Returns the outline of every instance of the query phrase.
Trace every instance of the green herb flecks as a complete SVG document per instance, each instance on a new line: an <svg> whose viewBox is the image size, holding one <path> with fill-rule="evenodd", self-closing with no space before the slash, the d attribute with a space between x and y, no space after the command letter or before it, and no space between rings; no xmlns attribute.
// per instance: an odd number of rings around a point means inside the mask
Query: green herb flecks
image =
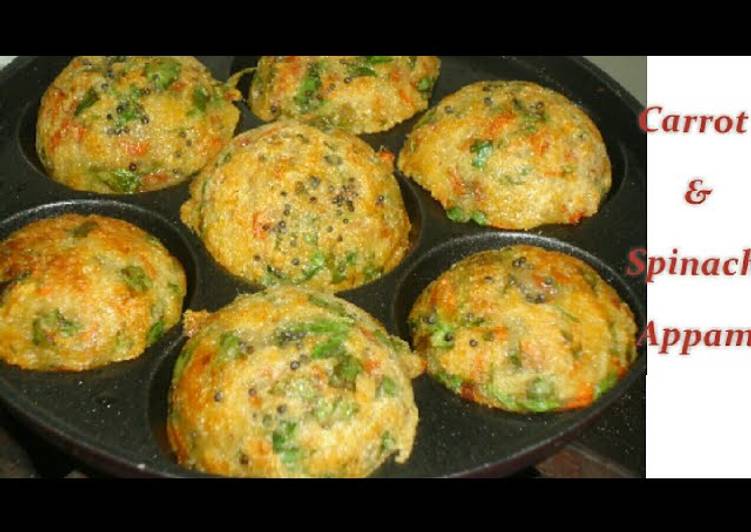
<svg viewBox="0 0 751 532"><path fill-rule="evenodd" d="M114 351L117 353L126 353L130 351L134 345L134 341L132 337L124 330L117 331L114 341Z"/></svg>
<svg viewBox="0 0 751 532"><path fill-rule="evenodd" d="M391 433L387 431L382 434L379 450L381 454L387 454L393 451L396 445L396 441L394 437L390 434Z"/></svg>
<svg viewBox="0 0 751 532"><path fill-rule="evenodd" d="M346 340L346 333L336 333L315 346L311 353L311 359L317 359L332 358L346 355L346 349L343 342Z"/></svg>
<svg viewBox="0 0 751 532"><path fill-rule="evenodd" d="M352 267L356 265L357 259L357 252L350 252L341 260L336 262L332 255L327 262L327 265L331 273L332 283L339 284L347 279L347 271Z"/></svg>
<svg viewBox="0 0 751 532"><path fill-rule="evenodd" d="M351 327L350 323L341 321L326 319L321 319L310 322L296 323L291 325L285 326L277 330L274 336L276 345L282 347L289 343L296 342L301 340L310 334L317 335L326 335L339 336L346 335Z"/></svg>
<svg viewBox="0 0 751 532"><path fill-rule="evenodd" d="M325 267L326 261L325 255L318 249L311 257L303 271L298 283L306 282L314 277Z"/></svg>
<svg viewBox="0 0 751 532"><path fill-rule="evenodd" d="M595 272L588 269L583 268L579 268L579 273L581 276L594 292L596 292L599 284L599 276Z"/></svg>
<svg viewBox="0 0 751 532"><path fill-rule="evenodd" d="M448 348L453 347L455 339L455 327L439 320L438 320L429 327L430 337L430 345L434 347L443 348Z"/></svg>
<svg viewBox="0 0 751 532"><path fill-rule="evenodd" d="M85 238L90 232L99 227L98 223L92 220L87 220L75 228L69 231L72 237L77 238Z"/></svg>
<svg viewBox="0 0 751 532"><path fill-rule="evenodd" d="M376 77L378 74L373 67L375 65L387 63L393 61L393 56L360 56L349 63L347 71L348 77L352 78L361 77Z"/></svg>
<svg viewBox="0 0 751 532"><path fill-rule="evenodd" d="M484 213L479 211L475 211L470 215L470 219L479 225L487 225L488 221L487 217Z"/></svg>
<svg viewBox="0 0 751 532"><path fill-rule="evenodd" d="M94 105L100 98L96 91L93 87L88 89L88 90L78 104L74 112L74 116L78 116L84 111Z"/></svg>
<svg viewBox="0 0 751 532"><path fill-rule="evenodd" d="M131 194L135 192L139 189L141 182L141 177L136 173L126 169L118 169L110 171L95 171L94 174L97 180L104 184L110 191L118 193Z"/></svg>
<svg viewBox="0 0 751 532"><path fill-rule="evenodd" d="M493 144L491 140L483 139L473 141L469 151L474 155L472 162L472 166L476 168L481 169L485 167L488 160L493 152Z"/></svg>
<svg viewBox="0 0 751 532"><path fill-rule="evenodd" d="M512 103L515 111L520 115L521 119L520 128L522 133L531 134L537 131L540 125L547 120L544 102L540 101L531 104L527 104L517 98L513 98Z"/></svg>
<svg viewBox="0 0 751 532"><path fill-rule="evenodd" d="M198 111L198 113L204 113L206 110L207 104L210 100L211 96L208 90L202 86L198 86L193 89L192 95L192 102L194 109Z"/></svg>
<svg viewBox="0 0 751 532"><path fill-rule="evenodd" d="M81 324L63 315L59 309L39 315L32 323L32 340L35 345L41 347L53 347L55 336L59 334L65 337L71 337L79 332L84 328Z"/></svg>
<svg viewBox="0 0 751 532"><path fill-rule="evenodd" d="M417 89L425 99L429 98L433 88L437 79L435 77L427 76L420 79L416 87Z"/></svg>
<svg viewBox="0 0 751 532"><path fill-rule="evenodd" d="M396 351L401 351L405 348L402 344L403 340L390 335L386 333L380 329L374 329L373 334L384 347L390 348Z"/></svg>
<svg viewBox="0 0 751 532"><path fill-rule="evenodd" d="M147 333L146 338L146 345L150 346L157 342L163 335L165 330L165 323L162 317L152 325Z"/></svg>
<svg viewBox="0 0 751 532"><path fill-rule="evenodd" d="M224 332L219 339L219 346L218 355L220 360L225 361L234 359L241 355L244 352L242 339L234 332Z"/></svg>
<svg viewBox="0 0 751 532"><path fill-rule="evenodd" d="M335 365L329 380L330 385L337 388L343 388L354 392L356 378L363 370L362 363L355 357L351 355L344 355Z"/></svg>
<svg viewBox="0 0 751 532"><path fill-rule="evenodd" d="M510 342L507 348L506 355L508 359L511 363L513 367L517 370L522 368L522 351L520 345L518 341Z"/></svg>
<svg viewBox="0 0 751 532"><path fill-rule="evenodd" d="M482 211L476 211L469 213L459 206L453 206L446 211L447 217L451 220L458 223L465 223L471 221L473 221L479 225L487 225L488 223L487 217Z"/></svg>
<svg viewBox="0 0 751 532"><path fill-rule="evenodd" d="M515 397L511 394L501 392L497 387L492 384L484 384L479 386L480 393L489 399L499 404L504 408L510 411L515 411L519 409L518 403Z"/></svg>
<svg viewBox="0 0 751 532"><path fill-rule="evenodd" d="M454 222L463 223L468 221L469 217L461 207L455 206L450 208L446 211L447 217Z"/></svg>
<svg viewBox="0 0 751 532"><path fill-rule="evenodd" d="M443 370L440 370L436 372L435 371L434 376L438 381L451 390L456 393L460 392L463 385L463 379L457 375L453 375Z"/></svg>
<svg viewBox="0 0 751 532"><path fill-rule="evenodd" d="M435 122L437 118L437 108L432 108L424 114L422 116L416 124L415 129L431 124ZM414 146L413 144L411 151L414 151Z"/></svg>
<svg viewBox="0 0 751 532"><path fill-rule="evenodd" d="M316 232L307 232L303 234L303 241L308 244L312 246L317 246L318 242L318 236Z"/></svg>
<svg viewBox="0 0 751 532"><path fill-rule="evenodd" d="M146 113L140 102L142 91L135 86L131 86L127 93L120 94L118 104L115 110L115 114L112 132L115 134L120 134L124 132L127 125L131 122L136 121L147 122L148 120Z"/></svg>
<svg viewBox="0 0 751 532"><path fill-rule="evenodd" d="M287 282L287 276L282 272L270 264L266 265L266 271L263 278L262 283L264 286L269 287L275 286L281 283Z"/></svg>
<svg viewBox="0 0 751 532"><path fill-rule="evenodd" d="M292 399L299 399L306 403L312 403L321 397L316 385L311 378L305 377L295 377L279 381L271 387L270 394L277 396L286 397Z"/></svg>
<svg viewBox="0 0 751 532"><path fill-rule="evenodd" d="M527 387L526 398L518 402L526 409L533 412L543 412L553 410L559 406L559 403L556 396L554 384L548 379L544 377L538 377L529 382Z"/></svg>
<svg viewBox="0 0 751 532"><path fill-rule="evenodd" d="M131 265L124 268L120 271L121 277L132 290L136 292L144 292L151 288L152 284L151 280L145 272L140 266Z"/></svg>
<svg viewBox="0 0 751 532"><path fill-rule="evenodd" d="M311 294L308 299L310 303L326 310L348 320L354 321L354 316L347 311L345 307L341 302L334 300L330 300L323 296L316 294Z"/></svg>
<svg viewBox="0 0 751 532"><path fill-rule="evenodd" d="M560 330L561 335L564 339L569 348L571 353L574 360L578 360L581 356L583 351L583 347L581 342L575 340L575 337L573 333L565 329Z"/></svg>
<svg viewBox="0 0 751 532"><path fill-rule="evenodd" d="M563 316L563 317L569 321L576 323L580 323L580 319L569 312L560 305L556 304L552 306Z"/></svg>
<svg viewBox="0 0 751 532"><path fill-rule="evenodd" d="M373 68L366 64L357 63L349 66L347 71L348 77L352 78L363 77L377 77L377 72Z"/></svg>
<svg viewBox="0 0 751 532"><path fill-rule="evenodd" d="M370 262L363 270L364 281L367 283L372 281L382 276L383 274L383 268L379 266L376 266Z"/></svg>
<svg viewBox="0 0 751 532"><path fill-rule="evenodd" d="M176 283L170 282L167 285L168 289L171 291L174 296L182 298L185 295L184 288Z"/></svg>
<svg viewBox="0 0 751 532"><path fill-rule="evenodd" d="M595 386L594 399L596 400L610 390L617 384L618 380L618 376L616 372L611 372Z"/></svg>
<svg viewBox="0 0 751 532"><path fill-rule="evenodd" d="M344 422L348 421L359 412L359 405L354 401L341 396L332 401L329 401L321 398L312 412L313 416L320 425L325 428L329 428L337 422Z"/></svg>
<svg viewBox="0 0 751 532"><path fill-rule="evenodd" d="M322 85L321 76L321 67L319 63L314 63L309 66L305 76L301 82L294 100L297 105L300 112L305 113L314 111L320 107L323 102L319 92Z"/></svg>
<svg viewBox="0 0 751 532"><path fill-rule="evenodd" d="M217 166L221 166L227 164L232 158L232 151L228 151L222 155L219 159L217 163Z"/></svg>
<svg viewBox="0 0 751 532"><path fill-rule="evenodd" d="M293 468L297 466L301 455L301 449L297 446L295 441L297 432L297 424L290 421L282 421L272 434L272 448L275 454L279 455L283 464L289 468Z"/></svg>
<svg viewBox="0 0 751 532"><path fill-rule="evenodd" d="M367 63L372 65L379 64L388 63L393 61L393 56L364 56Z"/></svg>
<svg viewBox="0 0 751 532"><path fill-rule="evenodd" d="M173 371L173 382L180 378L185 368L199 344L199 339L195 337L186 343L176 361Z"/></svg>
<svg viewBox="0 0 751 532"><path fill-rule="evenodd" d="M180 76L182 66L180 62L172 58L162 57L149 62L146 66L144 72L146 76L158 90L165 90L171 86Z"/></svg>
<svg viewBox="0 0 751 532"><path fill-rule="evenodd" d="M377 397L396 397L399 392L399 388L396 382L391 378L387 376L384 376L378 386L376 394Z"/></svg>

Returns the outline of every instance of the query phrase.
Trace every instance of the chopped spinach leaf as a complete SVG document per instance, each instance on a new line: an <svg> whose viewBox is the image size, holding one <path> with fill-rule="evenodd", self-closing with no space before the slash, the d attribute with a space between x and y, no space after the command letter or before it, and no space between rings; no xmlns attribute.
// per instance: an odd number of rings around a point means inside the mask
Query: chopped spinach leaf
<svg viewBox="0 0 751 532"><path fill-rule="evenodd" d="M319 92L322 85L321 76L321 68L319 63L314 63L309 66L305 76L301 82L294 100L298 107L300 112L305 113L313 111L320 107L323 102L320 96Z"/></svg>
<svg viewBox="0 0 751 532"><path fill-rule="evenodd" d="M146 65L144 72L146 76L154 85L158 90L165 90L177 80L180 76L182 66L178 60L166 57L158 58Z"/></svg>
<svg viewBox="0 0 751 532"><path fill-rule="evenodd" d="M344 355L337 363L334 368L329 380L330 385L337 388L345 388L354 391L356 378L362 372L363 368L362 363L355 357L351 355Z"/></svg>
<svg viewBox="0 0 751 532"><path fill-rule="evenodd" d="M80 115L83 111L87 109L96 103L100 99L98 94L93 87L86 92L81 100L78 104L74 112L74 116Z"/></svg>
<svg viewBox="0 0 751 532"><path fill-rule="evenodd" d="M32 324L32 340L35 345L42 347L51 347L54 343L54 336L57 334L67 337L73 336L82 330L83 326L79 323L63 315L58 308L55 311L42 314L35 319Z"/></svg>
<svg viewBox="0 0 751 532"><path fill-rule="evenodd" d="M594 395L595 400L602 396L616 385L618 381L618 376L616 372L610 372L607 376L596 385Z"/></svg>
<svg viewBox="0 0 751 532"><path fill-rule="evenodd" d="M218 353L220 358L224 360L228 360L236 358L242 351L242 339L233 332L225 332L220 336L219 343L219 349Z"/></svg>
<svg viewBox="0 0 751 532"><path fill-rule="evenodd" d="M146 345L150 346L157 342L164 334L165 324L163 318L160 319L152 325L147 333L146 340Z"/></svg>
<svg viewBox="0 0 751 532"><path fill-rule="evenodd" d="M99 226L98 223L92 220L87 220L75 228L70 231L71 235L76 238L83 238L89 235L88 234Z"/></svg>
<svg viewBox="0 0 751 532"><path fill-rule="evenodd" d="M387 376L383 376L377 390L377 397L384 397L382 396L394 397L398 395L399 390L398 386L394 380Z"/></svg>
<svg viewBox="0 0 751 532"><path fill-rule="evenodd" d="M439 320L428 329L431 331L430 342L431 346L436 347L449 348L453 346L455 338L454 333L455 328L448 324L440 321Z"/></svg>
<svg viewBox="0 0 751 532"><path fill-rule="evenodd" d="M344 346L344 341L346 338L346 334L335 334L324 341L315 346L315 347L311 353L311 359L320 359L338 357L346 355L346 350Z"/></svg>
<svg viewBox="0 0 751 532"><path fill-rule="evenodd" d="M210 95L208 91L202 86L198 86L194 88L192 95L192 102L195 109L202 113L206 111L206 106L210 99Z"/></svg>
<svg viewBox="0 0 751 532"><path fill-rule="evenodd" d="M130 194L136 192L140 186L141 182L141 177L136 173L126 169L117 169L110 171L101 171L95 172L96 178L107 186L113 192Z"/></svg>
<svg viewBox="0 0 751 532"><path fill-rule="evenodd" d="M417 85L417 90L421 93L424 98L428 98L431 92L436 81L436 78L427 76L421 79L420 79Z"/></svg>
<svg viewBox="0 0 751 532"><path fill-rule="evenodd" d="M392 56L365 56L366 61L370 64L377 64L388 63L394 60Z"/></svg>
<svg viewBox="0 0 751 532"><path fill-rule="evenodd" d="M152 284L151 280L145 272L140 266L131 265L124 268L120 271L122 278L131 289L137 292L144 292L151 288Z"/></svg>
<svg viewBox="0 0 751 532"><path fill-rule="evenodd" d="M455 222L466 222L470 219L462 207L456 206L450 208L446 211L447 217L451 220Z"/></svg>
<svg viewBox="0 0 751 532"><path fill-rule="evenodd" d="M470 152L474 154L474 157L472 161L472 166L479 169L484 168L493 151L493 144L491 140L483 139L485 140L475 140L470 147Z"/></svg>

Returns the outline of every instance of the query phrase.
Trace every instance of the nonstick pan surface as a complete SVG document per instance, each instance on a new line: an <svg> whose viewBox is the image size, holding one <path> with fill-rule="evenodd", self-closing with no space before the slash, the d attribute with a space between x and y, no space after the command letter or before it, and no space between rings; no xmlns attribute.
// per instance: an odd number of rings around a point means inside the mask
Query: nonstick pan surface
<svg viewBox="0 0 751 532"><path fill-rule="evenodd" d="M503 231L449 221L439 204L417 185L396 172L413 225L412 249L402 264L389 274L367 286L338 294L376 316L391 332L409 340L405 318L421 290L455 262L477 251L522 242L567 252L588 262L616 289L633 310L640 325L646 322L646 287L640 280L624 276L629 250L646 246L646 139L638 127L639 103L612 79L584 59L563 57L443 57L441 73L430 104L468 84L479 80L514 79L533 81L558 91L583 107L603 133L613 168L613 187L598 213L575 226L550 225L530 232ZM178 325L137 359L82 373L27 372L0 362L0 400L19 418L71 454L101 470L122 476L202 476L176 465L165 435L168 388L173 365L185 340ZM125 219L156 235L183 264L189 282L184 308L216 310L232 301L237 294L257 289L228 274L211 259L200 241L179 221L179 207L188 197L187 182L169 189L130 196L106 196L71 190L48 179L35 152L35 126L41 94L71 58L67 57L18 58L0 74L0 240L29 222L65 212L95 213ZM424 375L413 383L420 419L414 450L406 465L387 462L374 476L455 476L481 474L510 474L554 452L610 407L646 370L646 353L642 347L636 363L620 383L589 408L571 412L531 415L504 413L465 401ZM258 57L199 57L220 80L256 62ZM397 154L418 116L386 133L362 136L375 148L385 146ZM237 132L262 125L242 102L238 104L242 113Z"/></svg>

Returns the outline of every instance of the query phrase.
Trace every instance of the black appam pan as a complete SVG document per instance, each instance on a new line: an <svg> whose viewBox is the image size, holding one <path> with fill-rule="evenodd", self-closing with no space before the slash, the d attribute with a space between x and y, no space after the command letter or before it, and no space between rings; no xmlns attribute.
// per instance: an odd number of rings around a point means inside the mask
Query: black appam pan
<svg viewBox="0 0 751 532"><path fill-rule="evenodd" d="M624 274L630 249L646 246L646 139L637 126L640 104L612 79L585 59L566 57L449 57L442 57L442 71L431 101L432 105L469 82L494 79L530 80L562 93L585 110L603 133L613 168L613 188L597 214L575 226L550 225L530 232L504 231L451 222L427 192L397 173L413 227L411 252L398 268L370 285L338 294L377 317L390 331L408 339L406 317L418 294L453 263L474 252L515 243L528 243L569 253L589 263L616 289L633 310L639 325L646 322L646 286ZM185 340L178 325L137 359L82 373L28 372L0 362L0 401L18 418L75 457L107 473L124 476L203 476L178 467L167 444L165 429L168 390L173 364ZM71 57L24 57L16 60L0 73L0 240L33 220L68 212L95 213L125 219L155 234L183 264L189 281L185 308L215 310L254 288L226 274L207 253L199 240L179 221L179 207L188 197L187 183L164 190L128 196L108 197L68 189L47 178L35 150L35 127L40 97ZM619 384L588 409L532 416L504 413L464 401L424 375L413 383L420 415L417 437L411 459L404 465L387 462L374 476L458 476L512 473L553 453L603 413L646 373L646 354L643 347L635 364ZM257 57L199 57L219 79L227 79L231 74L256 63ZM375 149L384 145L396 154L419 116L385 133L363 136ZM238 132L261 125L242 102Z"/></svg>

